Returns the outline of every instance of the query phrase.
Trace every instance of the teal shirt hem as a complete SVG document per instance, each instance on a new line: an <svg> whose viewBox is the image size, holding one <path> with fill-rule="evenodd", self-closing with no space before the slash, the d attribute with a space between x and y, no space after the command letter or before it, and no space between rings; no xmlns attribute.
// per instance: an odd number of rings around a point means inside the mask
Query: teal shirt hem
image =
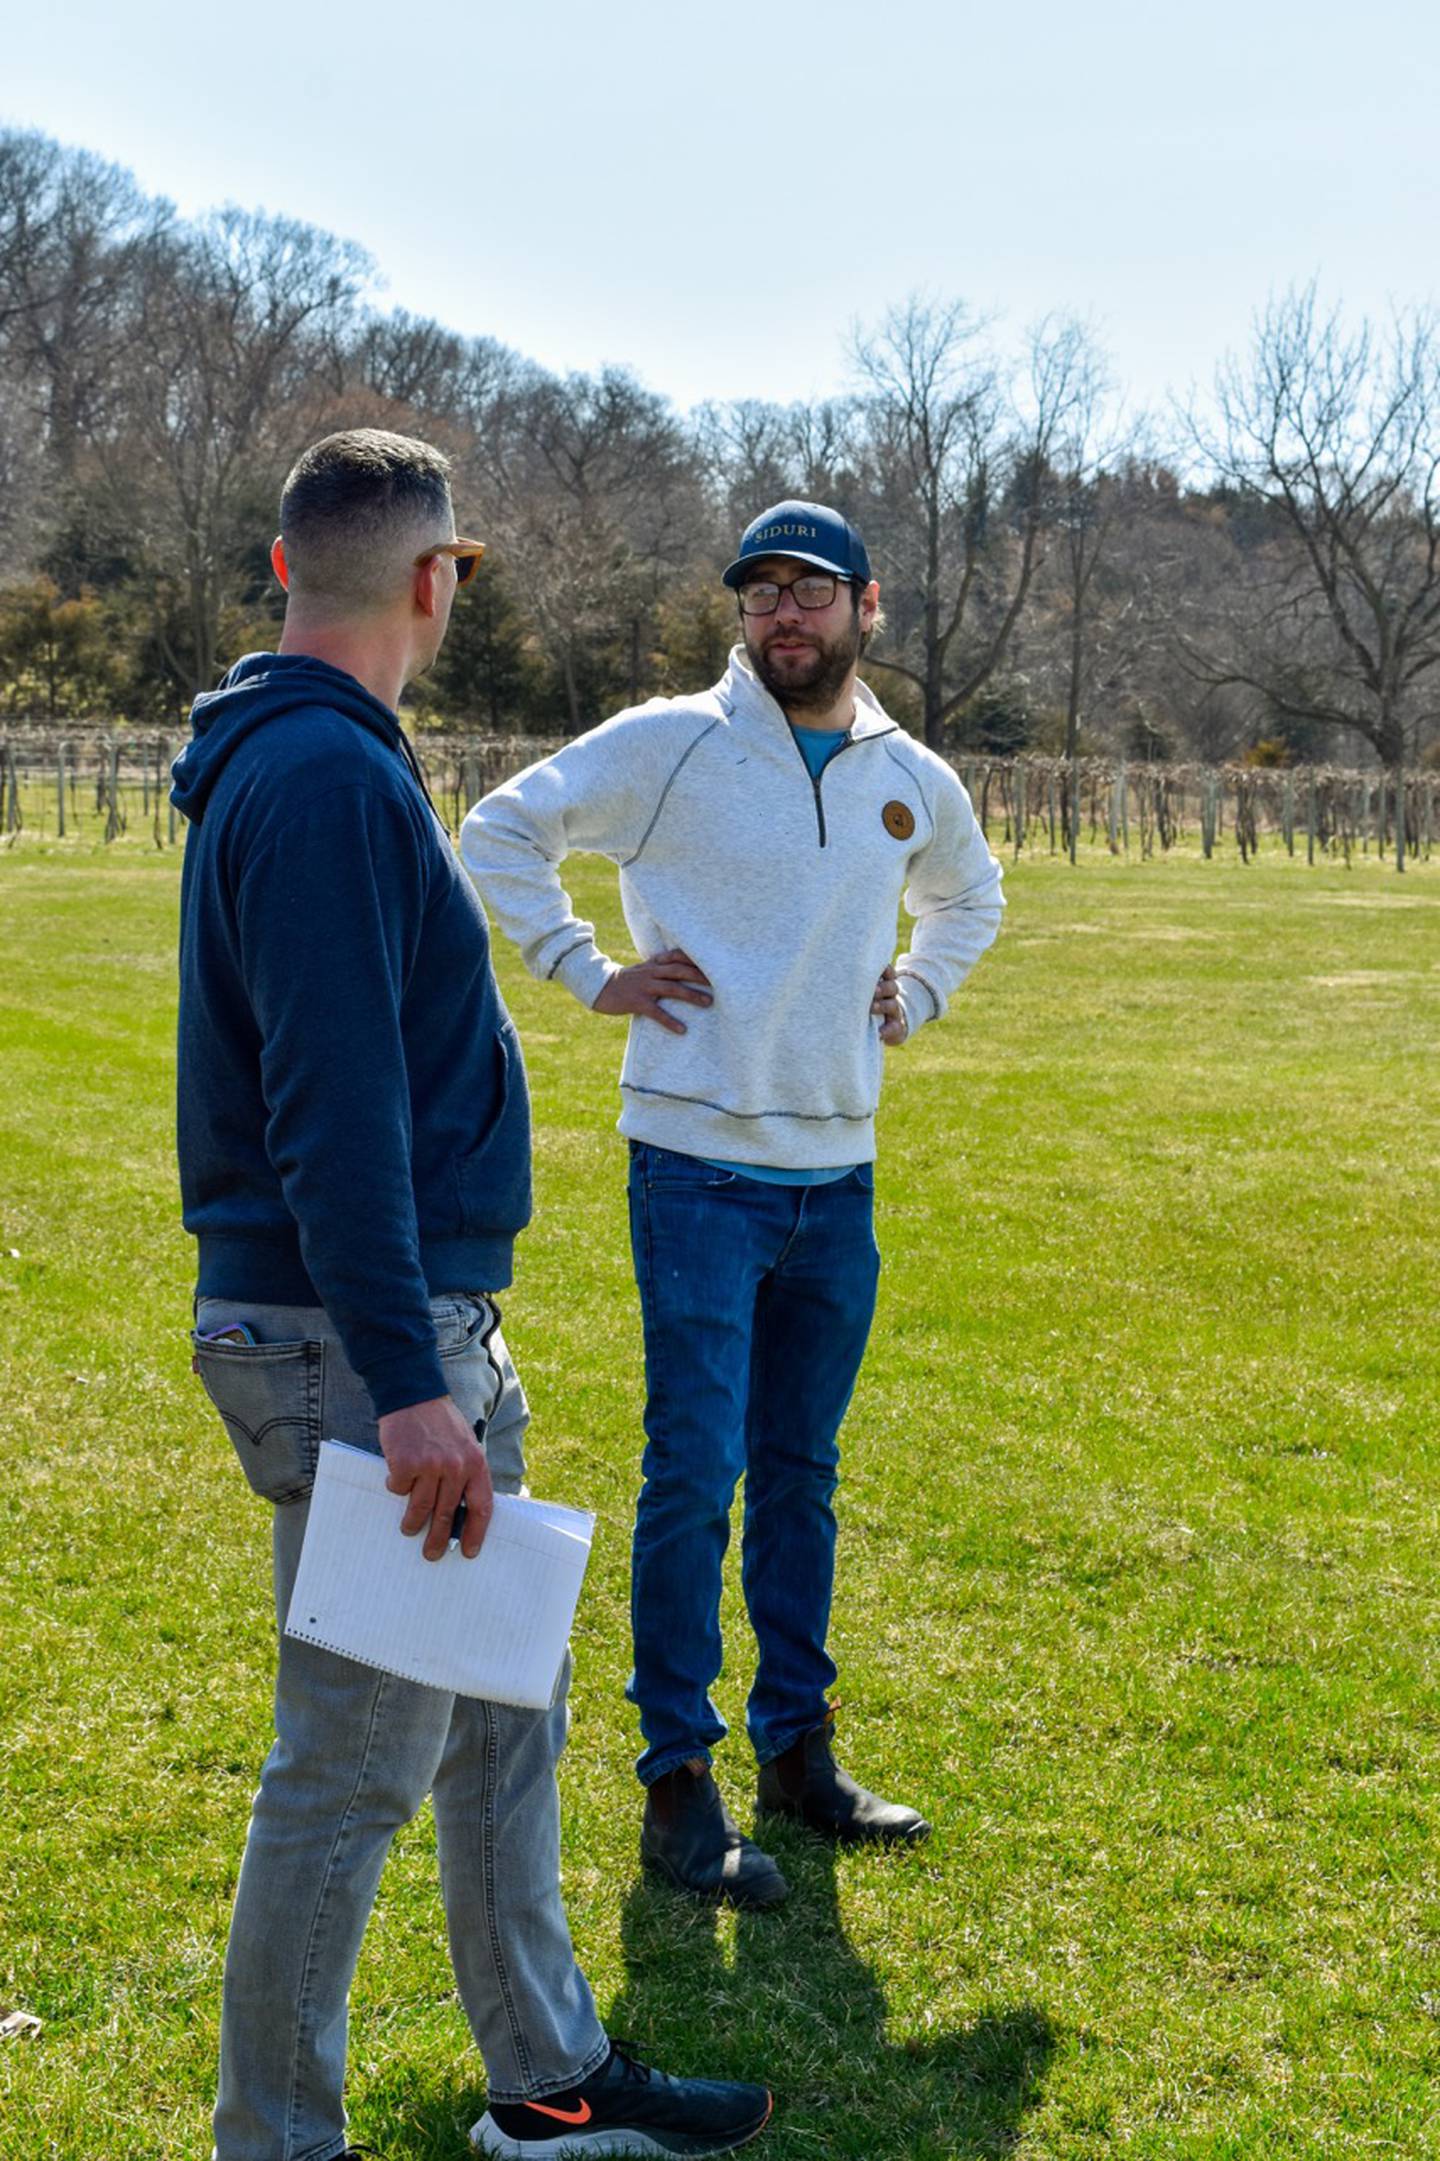
<svg viewBox="0 0 1440 2161"><path fill-rule="evenodd" d="M854 1165L816 1169L791 1169L712 1159L700 1159L712 1167L724 1170L764 1183L797 1186L814 1186L838 1181L860 1166Z"/></svg>

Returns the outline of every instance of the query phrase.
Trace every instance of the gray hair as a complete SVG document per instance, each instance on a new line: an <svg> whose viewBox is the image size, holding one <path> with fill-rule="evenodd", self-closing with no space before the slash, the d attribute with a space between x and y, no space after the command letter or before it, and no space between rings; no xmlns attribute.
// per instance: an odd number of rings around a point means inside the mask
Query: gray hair
<svg viewBox="0 0 1440 2161"><path fill-rule="evenodd" d="M304 451L288 476L281 497L280 522L291 593L345 615L388 606L399 597L415 558L428 544L449 538L453 530L449 461L440 451L417 439L368 427L331 434Z"/></svg>

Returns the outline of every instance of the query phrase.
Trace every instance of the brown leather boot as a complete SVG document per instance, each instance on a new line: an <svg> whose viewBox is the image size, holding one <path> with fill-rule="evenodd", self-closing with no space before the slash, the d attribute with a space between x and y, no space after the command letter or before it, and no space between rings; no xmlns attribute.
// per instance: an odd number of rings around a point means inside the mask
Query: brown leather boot
<svg viewBox="0 0 1440 2161"><path fill-rule="evenodd" d="M758 1845L743 1836L726 1809L708 1765L698 1757L661 1776L648 1787L640 1841L642 1864L677 1888L709 1901L725 1901L741 1908L757 1910L778 1905L788 1896L789 1886L778 1866Z"/></svg>
<svg viewBox="0 0 1440 2161"><path fill-rule="evenodd" d="M757 1804L760 1812L793 1816L822 1835L843 1843L917 1843L930 1835L931 1826L916 1810L887 1801L866 1790L835 1764L832 1748L834 1713L830 1711L822 1725L810 1731L759 1770Z"/></svg>

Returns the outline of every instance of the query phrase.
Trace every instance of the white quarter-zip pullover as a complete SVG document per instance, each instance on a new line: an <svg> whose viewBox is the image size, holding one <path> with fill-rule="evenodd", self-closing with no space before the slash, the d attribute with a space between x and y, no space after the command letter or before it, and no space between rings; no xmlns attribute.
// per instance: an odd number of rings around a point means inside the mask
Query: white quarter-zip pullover
<svg viewBox="0 0 1440 2161"><path fill-rule="evenodd" d="M640 1016L632 1019L621 1077L623 1134L681 1153L766 1165L816 1169L871 1160L884 1054L871 1004L879 976L894 954L900 901L916 921L909 948L896 963L909 1031L944 1013L948 999L999 931L1002 874L954 770L890 720L866 685L858 683L851 737L813 780L782 710L756 678L740 646L719 684L699 697L655 700L619 714L492 792L466 816L460 848L486 902L537 978L558 980L589 1007L620 965L599 951L591 925L577 918L558 871L569 852L597 852L618 864L625 920L640 956L681 947L710 979L711 1007L679 1007L687 1032L679 1037Z"/></svg>

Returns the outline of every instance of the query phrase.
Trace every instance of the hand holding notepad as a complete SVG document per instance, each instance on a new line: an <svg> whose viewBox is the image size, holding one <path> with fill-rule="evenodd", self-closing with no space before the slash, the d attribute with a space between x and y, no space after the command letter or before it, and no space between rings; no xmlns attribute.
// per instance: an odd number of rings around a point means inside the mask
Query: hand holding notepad
<svg viewBox="0 0 1440 2161"><path fill-rule="evenodd" d="M583 1511L506 1495L496 1495L493 1515L479 1554L467 1560L455 1544L436 1562L424 1560L421 1540L399 1533L407 1500L388 1491L383 1457L329 1440L321 1448L302 1553L285 1633L426 1685L523 1707L544 1708L552 1702L589 1554L594 1517Z"/></svg>

